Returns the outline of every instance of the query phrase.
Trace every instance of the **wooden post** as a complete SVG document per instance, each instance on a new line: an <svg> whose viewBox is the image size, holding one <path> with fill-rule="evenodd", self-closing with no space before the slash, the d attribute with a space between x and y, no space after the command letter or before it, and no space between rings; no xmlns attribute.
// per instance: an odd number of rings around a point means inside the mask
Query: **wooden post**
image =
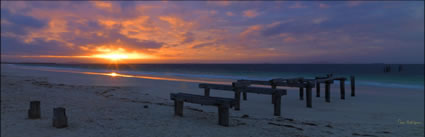
<svg viewBox="0 0 425 137"><path fill-rule="evenodd" d="M330 83L331 82L327 81L325 83L325 94L326 102L328 102L329 104L330 100Z"/></svg>
<svg viewBox="0 0 425 137"><path fill-rule="evenodd" d="M351 96L355 96L355 77L353 76L350 77L351 81L350 79L351 83Z"/></svg>
<svg viewBox="0 0 425 137"><path fill-rule="evenodd" d="M206 96L210 96L210 88L205 88L204 91L204 95Z"/></svg>
<svg viewBox="0 0 425 137"><path fill-rule="evenodd" d="M28 118L31 119L37 119L41 118L40 105L40 101L31 101L30 103L30 107L28 111Z"/></svg>
<svg viewBox="0 0 425 137"><path fill-rule="evenodd" d="M235 97L236 101L237 101L235 106L235 110L240 110L240 92L237 88L235 91Z"/></svg>
<svg viewBox="0 0 425 137"><path fill-rule="evenodd" d="M247 93L245 92L243 92L243 100L247 100Z"/></svg>
<svg viewBox="0 0 425 137"><path fill-rule="evenodd" d="M345 80L340 80L340 93L341 99L343 99L344 101L345 97Z"/></svg>
<svg viewBox="0 0 425 137"><path fill-rule="evenodd" d="M307 82L306 93L306 104L308 108L312 108L312 87L310 82Z"/></svg>
<svg viewBox="0 0 425 137"><path fill-rule="evenodd" d="M281 114L281 95L275 93L273 96L275 96L274 109L274 116L280 116Z"/></svg>
<svg viewBox="0 0 425 137"><path fill-rule="evenodd" d="M229 126L229 107L225 105L220 105L218 106L219 120L219 125L226 126L226 127Z"/></svg>
<svg viewBox="0 0 425 137"><path fill-rule="evenodd" d="M54 111L53 117L53 121L52 123L53 127L59 128L63 128L68 126L67 122L67 118L65 110L65 108L61 107L57 107L59 108L54 108L53 113Z"/></svg>
<svg viewBox="0 0 425 137"><path fill-rule="evenodd" d="M316 82L316 97L320 97L320 83L318 82Z"/></svg>
<svg viewBox="0 0 425 137"><path fill-rule="evenodd" d="M305 88L301 87L300 86L299 91L300 100L303 100L303 96L304 92L303 89Z"/></svg>
<svg viewBox="0 0 425 137"><path fill-rule="evenodd" d="M273 94L272 96L272 104L274 104L275 100L275 96ZM276 85L272 84L272 89L276 89Z"/></svg>
<svg viewBox="0 0 425 137"><path fill-rule="evenodd" d="M179 100L175 99L174 101L175 109L175 115L178 116L183 116L183 109L184 101Z"/></svg>

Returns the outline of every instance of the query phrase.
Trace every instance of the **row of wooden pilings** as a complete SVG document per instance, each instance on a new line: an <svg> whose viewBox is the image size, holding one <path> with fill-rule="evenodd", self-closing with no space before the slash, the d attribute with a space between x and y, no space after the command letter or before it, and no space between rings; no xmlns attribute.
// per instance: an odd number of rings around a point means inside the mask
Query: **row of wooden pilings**
<svg viewBox="0 0 425 137"><path fill-rule="evenodd" d="M320 83L325 83L325 96L326 102L330 102L330 84L334 83L332 82L334 81L328 80L322 82L318 80L316 82L316 97L320 97ZM332 80L339 80L340 82L340 98L344 100L345 98L345 78L337 78ZM350 76L351 94L351 96L355 96L355 78L354 76ZM320 79L322 78L316 77L316 79Z"/></svg>
<svg viewBox="0 0 425 137"><path fill-rule="evenodd" d="M53 111L52 126L56 128L64 128L68 126L68 122L65 110L65 108L61 107L56 107L58 108L54 108ZM41 112L40 105L40 101L31 101L30 103L30 107L28 111L28 119L41 119Z"/></svg>

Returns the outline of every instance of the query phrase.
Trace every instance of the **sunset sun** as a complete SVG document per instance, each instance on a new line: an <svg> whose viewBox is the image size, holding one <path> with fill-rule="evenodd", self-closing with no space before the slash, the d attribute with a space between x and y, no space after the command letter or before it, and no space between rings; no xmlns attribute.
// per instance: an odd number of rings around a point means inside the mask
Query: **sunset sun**
<svg viewBox="0 0 425 137"><path fill-rule="evenodd" d="M154 58L154 56L149 55L141 53L135 52L127 52L125 49L119 48L117 50L105 49L98 49L97 51L101 52L101 54L96 54L91 56L97 58L105 59L113 61L125 60L134 59L147 59Z"/></svg>

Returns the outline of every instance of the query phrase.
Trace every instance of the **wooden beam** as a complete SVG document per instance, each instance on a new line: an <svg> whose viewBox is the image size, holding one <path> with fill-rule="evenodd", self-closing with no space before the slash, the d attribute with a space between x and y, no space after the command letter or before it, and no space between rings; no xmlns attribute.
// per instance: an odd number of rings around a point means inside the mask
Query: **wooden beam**
<svg viewBox="0 0 425 137"><path fill-rule="evenodd" d="M175 100L182 101L186 102L199 104L206 105L230 105L229 107L235 106L236 104L236 100L229 98L213 97L209 97L198 95L189 94L185 93L171 93L170 95L170 99Z"/></svg>
<svg viewBox="0 0 425 137"><path fill-rule="evenodd" d="M213 84L211 84L201 83L200 85L199 83L199 88L208 88L218 90L228 90L233 91L234 87L230 85Z"/></svg>

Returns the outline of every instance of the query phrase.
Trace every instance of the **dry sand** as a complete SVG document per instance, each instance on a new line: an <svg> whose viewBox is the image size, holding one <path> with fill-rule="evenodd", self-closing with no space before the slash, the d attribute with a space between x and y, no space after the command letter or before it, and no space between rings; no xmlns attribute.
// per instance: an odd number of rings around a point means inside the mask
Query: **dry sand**
<svg viewBox="0 0 425 137"><path fill-rule="evenodd" d="M102 137L181 136L187 137L204 136L242 136L246 137L253 136L277 137L284 136L321 136L326 137L333 136L337 137L350 136L392 136L397 137L406 136L424 136L424 89L404 89L373 87L357 87L357 97L346 96L346 100L339 100L339 92L337 84L333 85L331 103L326 103L323 98L313 98L313 108L305 108L305 102L298 99L297 89L288 89L288 95L282 98L282 117L273 116L273 107L270 101L270 96L254 94L248 94L248 101L241 101L241 111L230 110L230 127L218 126L217 107L185 103L184 117L174 117L173 103L169 98L169 93L182 92L197 94L202 94L203 90L198 88L197 83L172 81L116 77L31 70L18 69L2 64L1 81L1 137L54 137L58 136L81 137ZM54 107L65 107L69 123L69 127L62 129L53 128L51 124ZM42 118L38 120L27 120L27 112L30 100L40 100ZM233 96L232 92L212 90L210 95L214 96L229 97ZM244 119L242 115L250 116ZM149 108L144 108L145 104Z"/></svg>

